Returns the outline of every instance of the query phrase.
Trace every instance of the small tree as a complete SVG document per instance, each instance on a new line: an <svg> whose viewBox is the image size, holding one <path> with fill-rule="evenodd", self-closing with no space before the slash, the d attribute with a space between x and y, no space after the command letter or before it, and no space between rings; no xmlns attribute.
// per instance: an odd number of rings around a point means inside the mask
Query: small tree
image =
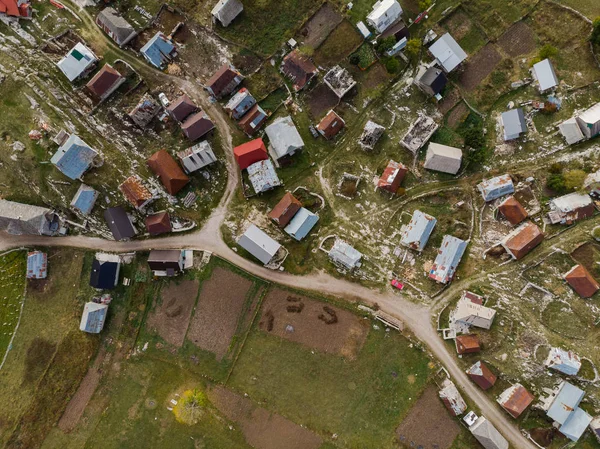
<svg viewBox="0 0 600 449"><path fill-rule="evenodd" d="M394 36L389 36L385 38L380 40L377 44L376 49L379 54L382 54L389 50L396 44L396 40Z"/></svg>
<svg viewBox="0 0 600 449"><path fill-rule="evenodd" d="M583 170L577 169L569 170L564 173L565 188L569 191L577 190L582 187L584 182L587 175Z"/></svg>
<svg viewBox="0 0 600 449"><path fill-rule="evenodd" d="M197 423L208 403L206 396L203 392L197 389L185 391L178 403L173 409L173 411L178 421L185 424L192 425Z"/></svg>
<svg viewBox="0 0 600 449"><path fill-rule="evenodd" d="M354 65L358 65L361 61L360 55L356 53L355 53L351 55L349 59L350 63Z"/></svg>
<svg viewBox="0 0 600 449"><path fill-rule="evenodd" d="M415 59L418 55L420 51L421 45L421 41L417 38L413 38L408 41L406 47L406 53L411 59Z"/></svg>
<svg viewBox="0 0 600 449"><path fill-rule="evenodd" d="M314 55L314 51L315 51L313 47L307 45L303 45L303 46L298 47L298 52L303 55L308 57L312 57Z"/></svg>
<svg viewBox="0 0 600 449"><path fill-rule="evenodd" d="M556 173L550 175L547 180L546 185L549 189L560 194L565 193L567 189L566 189L564 176L560 173Z"/></svg>
<svg viewBox="0 0 600 449"><path fill-rule="evenodd" d="M432 0L420 0L419 3L419 5L420 11L424 11L430 7L432 3Z"/></svg>
<svg viewBox="0 0 600 449"><path fill-rule="evenodd" d="M400 69L400 63L397 58L391 57L390 57L385 60L384 64L388 73L393 74L397 74Z"/></svg>
<svg viewBox="0 0 600 449"><path fill-rule="evenodd" d="M593 25L593 30L590 39L592 43L596 45L600 45L600 17L599 17L594 20Z"/></svg>

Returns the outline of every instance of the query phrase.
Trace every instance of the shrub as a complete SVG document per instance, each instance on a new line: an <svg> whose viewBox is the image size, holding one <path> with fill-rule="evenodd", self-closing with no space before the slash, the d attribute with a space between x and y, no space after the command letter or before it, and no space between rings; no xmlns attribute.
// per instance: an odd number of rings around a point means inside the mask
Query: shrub
<svg viewBox="0 0 600 449"><path fill-rule="evenodd" d="M379 54L382 54L389 50L396 44L396 40L394 36L390 36L380 40L377 44L376 49Z"/></svg>
<svg viewBox="0 0 600 449"><path fill-rule="evenodd" d="M562 193L566 193L567 190L564 177L561 173L552 174L547 178L546 185L549 189L555 192L560 194Z"/></svg>
<svg viewBox="0 0 600 449"><path fill-rule="evenodd" d="M582 187L584 182L587 175L583 170L577 169L569 170L564 173L565 186L568 191L576 190Z"/></svg>
<svg viewBox="0 0 600 449"><path fill-rule="evenodd" d="M591 42L596 45L600 45L600 17L599 17L594 20L593 25L593 30L590 39Z"/></svg>
<svg viewBox="0 0 600 449"><path fill-rule="evenodd" d="M432 0L420 0L419 3L420 12L421 11L423 11L427 9L431 6L432 2Z"/></svg>
<svg viewBox="0 0 600 449"><path fill-rule="evenodd" d="M545 44L540 50L538 54L538 57L542 60L556 56L558 53L558 49L555 47L549 44Z"/></svg>
<svg viewBox="0 0 600 449"><path fill-rule="evenodd" d="M421 47L421 41L417 38L413 38L408 41L406 47L406 54L412 59L416 58L418 55L420 51Z"/></svg>
<svg viewBox="0 0 600 449"><path fill-rule="evenodd" d="M391 74L397 74L400 69L400 63L397 58L392 57L390 57L386 59L384 65L385 63L386 70Z"/></svg>
<svg viewBox="0 0 600 449"><path fill-rule="evenodd" d="M355 53L356 54L352 54L349 59L350 63L354 65L358 65L359 64L361 59L359 54Z"/></svg>
<svg viewBox="0 0 600 449"><path fill-rule="evenodd" d="M173 409L173 413L175 414L177 421L185 424L192 425L197 423L208 403L205 393L199 390L195 389L185 391L178 403Z"/></svg>

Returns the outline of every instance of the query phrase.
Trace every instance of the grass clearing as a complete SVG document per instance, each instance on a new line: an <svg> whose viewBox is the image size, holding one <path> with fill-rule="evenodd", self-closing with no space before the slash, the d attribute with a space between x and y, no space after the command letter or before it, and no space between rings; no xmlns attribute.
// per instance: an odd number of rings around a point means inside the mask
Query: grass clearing
<svg viewBox="0 0 600 449"><path fill-rule="evenodd" d="M26 253L21 251L16 251L0 257L0 284L2 287L2 292L0 296L0 364L5 355L19 319L25 286L26 260Z"/></svg>
<svg viewBox="0 0 600 449"><path fill-rule="evenodd" d="M349 21L344 20L338 26L315 52L313 59L317 66L330 67L346 58L358 48L363 41L363 37Z"/></svg>

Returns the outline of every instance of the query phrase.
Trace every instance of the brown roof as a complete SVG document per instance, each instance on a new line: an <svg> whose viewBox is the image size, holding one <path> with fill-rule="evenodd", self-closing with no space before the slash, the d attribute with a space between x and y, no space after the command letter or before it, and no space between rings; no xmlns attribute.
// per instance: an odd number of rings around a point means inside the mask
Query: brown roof
<svg viewBox="0 0 600 449"><path fill-rule="evenodd" d="M191 99L185 94L183 94L168 107L167 110L175 120L181 122L192 113L196 111L197 107Z"/></svg>
<svg viewBox="0 0 600 449"><path fill-rule="evenodd" d="M238 124L247 135L253 135L264 123L267 120L268 116L256 103L239 121ZM253 128L250 124L254 122L255 126ZM258 122L254 121L259 118ZM262 118L259 117L262 115Z"/></svg>
<svg viewBox="0 0 600 449"><path fill-rule="evenodd" d="M408 170L403 164L390 160L378 182L377 187L395 194L400 186Z"/></svg>
<svg viewBox="0 0 600 449"><path fill-rule="evenodd" d="M302 205L290 192L286 192L286 193L269 214L269 216L279 227L283 228L287 225L302 206Z"/></svg>
<svg viewBox="0 0 600 449"><path fill-rule="evenodd" d="M162 183L169 194L174 195L178 192L189 182L189 178L184 173L173 157L165 150L159 150L148 159L147 163L151 170L160 177Z"/></svg>
<svg viewBox="0 0 600 449"><path fill-rule="evenodd" d="M469 291L464 291L463 293L463 297L467 299L471 302L475 304L483 305L485 299L481 296L476 294Z"/></svg>
<svg viewBox="0 0 600 449"><path fill-rule="evenodd" d="M207 82L207 86L212 92L214 96L219 97L229 94L240 83L234 83L234 81L237 76L242 76L233 67L228 64L224 64Z"/></svg>
<svg viewBox="0 0 600 449"><path fill-rule="evenodd" d="M473 334L467 335L460 335L456 337L455 341L458 354L475 353L480 351L481 349L479 338Z"/></svg>
<svg viewBox="0 0 600 449"><path fill-rule="evenodd" d="M497 378L482 361L479 361L470 368L466 372L471 379L484 390L491 388L496 382Z"/></svg>
<svg viewBox="0 0 600 449"><path fill-rule="evenodd" d="M153 198L151 192L142 184L141 179L134 175L128 178L119 186L119 190L123 193L125 197L134 207L139 208L144 206L147 202Z"/></svg>
<svg viewBox="0 0 600 449"><path fill-rule="evenodd" d="M296 49L286 55L281 66L281 70L294 84L294 89L297 91L301 90L312 78L318 71L315 65L311 62L309 58L303 55Z"/></svg>
<svg viewBox="0 0 600 449"><path fill-rule="evenodd" d="M194 141L202 137L215 128L215 125L204 111L201 110L190 116L180 125L184 134L190 141Z"/></svg>
<svg viewBox="0 0 600 449"><path fill-rule="evenodd" d="M565 279L574 290L583 298L588 298L592 296L600 289L600 285L593 277L585 267L581 265L576 265L565 275Z"/></svg>
<svg viewBox="0 0 600 449"><path fill-rule="evenodd" d="M498 207L498 209L503 216L514 226L522 222L528 215L527 211L524 208L513 196L509 196L508 198L501 203Z"/></svg>
<svg viewBox="0 0 600 449"><path fill-rule="evenodd" d="M317 126L317 129L325 138L330 139L339 133L345 126L345 122L338 114L331 110L320 122Z"/></svg>
<svg viewBox="0 0 600 449"><path fill-rule="evenodd" d="M504 242L504 246L513 257L518 260L522 258L543 241L544 236L537 225L531 222L527 222L515 231L516 232Z"/></svg>
<svg viewBox="0 0 600 449"><path fill-rule="evenodd" d="M169 233L172 229L169 213L165 211L152 215L145 218L145 223L148 233L153 236L165 233Z"/></svg>
<svg viewBox="0 0 600 449"><path fill-rule="evenodd" d="M113 87L123 79L120 73L108 64L105 64L99 72L87 83L86 87L92 94L101 99L108 94Z"/></svg>
<svg viewBox="0 0 600 449"><path fill-rule="evenodd" d="M520 384L515 384L509 388L502 394L498 400L499 404L514 418L518 418L533 401L535 397L530 393Z"/></svg>

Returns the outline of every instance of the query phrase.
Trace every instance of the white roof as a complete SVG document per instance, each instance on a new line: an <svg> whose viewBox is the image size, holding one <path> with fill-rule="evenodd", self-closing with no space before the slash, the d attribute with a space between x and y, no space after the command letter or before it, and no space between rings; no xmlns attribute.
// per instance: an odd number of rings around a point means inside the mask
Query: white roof
<svg viewBox="0 0 600 449"><path fill-rule="evenodd" d="M81 43L77 43L73 49L71 49L67 55L59 61L57 65L67 78L72 82L82 75L85 72L98 60L94 53Z"/></svg>
<svg viewBox="0 0 600 449"><path fill-rule="evenodd" d="M478 419L469 429L473 435L485 449L508 449L509 445L507 441L487 419L483 416L478 418Z"/></svg>
<svg viewBox="0 0 600 449"><path fill-rule="evenodd" d="M329 253L329 258L333 261L339 263L347 268L352 269L359 266L360 261L362 257L362 254L346 242L337 238L335 242Z"/></svg>
<svg viewBox="0 0 600 449"><path fill-rule="evenodd" d="M600 121L600 102L582 113L577 117L586 123L590 124L594 124Z"/></svg>
<svg viewBox="0 0 600 449"><path fill-rule="evenodd" d="M533 72L535 77L538 81L541 91L547 90L557 86L558 84L558 80L554 71L554 69L549 59L544 59L544 60L533 65Z"/></svg>
<svg viewBox="0 0 600 449"><path fill-rule="evenodd" d="M560 348L552 347L546 360L545 365L550 368L568 375L576 375L581 367L581 362L579 356L571 351L567 351Z"/></svg>
<svg viewBox="0 0 600 449"><path fill-rule="evenodd" d="M460 300L454 312L453 316L455 320L479 327L489 328L496 314L496 310L484 306L473 302L466 298Z"/></svg>
<svg viewBox="0 0 600 449"><path fill-rule="evenodd" d="M292 154L296 151L304 147L304 143L290 116L278 118L270 125L265 128L265 132L269 138L270 144L278 159L289 154Z"/></svg>
<svg viewBox="0 0 600 449"><path fill-rule="evenodd" d="M382 32L398 18L402 13L402 9L397 0L380 0L374 4L373 9L367 16L367 20L375 26L378 32Z"/></svg>
<svg viewBox="0 0 600 449"><path fill-rule="evenodd" d="M238 239L237 243L265 265L269 263L277 253L281 247L279 243L273 239L255 225L251 225L242 236Z"/></svg>
<svg viewBox="0 0 600 449"><path fill-rule="evenodd" d="M429 49L430 51L443 67L445 71L450 72L456 68L459 64L467 58L467 55L450 34L446 33L437 40Z"/></svg>
<svg viewBox="0 0 600 449"><path fill-rule="evenodd" d="M371 34L370 30L367 27L364 23L364 22L361 21L357 23L357 27L363 36L364 38L368 38Z"/></svg>
<svg viewBox="0 0 600 449"><path fill-rule="evenodd" d="M581 208L586 207L593 203L591 197L587 194L582 194L575 192L554 199L550 201L550 206L552 210L557 210L564 213L572 212Z"/></svg>
<svg viewBox="0 0 600 449"><path fill-rule="evenodd" d="M460 169L462 158L462 150L458 148L448 146L435 143L430 143L428 148L424 165L426 169L452 174L456 174Z"/></svg>
<svg viewBox="0 0 600 449"><path fill-rule="evenodd" d="M177 154L182 164L187 172L190 173L203 168L217 161L217 159L208 141L203 141L195 145L179 152Z"/></svg>
<svg viewBox="0 0 600 449"><path fill-rule="evenodd" d="M585 138L575 118L570 118L559 125L559 129L568 144L572 145L579 142Z"/></svg>

